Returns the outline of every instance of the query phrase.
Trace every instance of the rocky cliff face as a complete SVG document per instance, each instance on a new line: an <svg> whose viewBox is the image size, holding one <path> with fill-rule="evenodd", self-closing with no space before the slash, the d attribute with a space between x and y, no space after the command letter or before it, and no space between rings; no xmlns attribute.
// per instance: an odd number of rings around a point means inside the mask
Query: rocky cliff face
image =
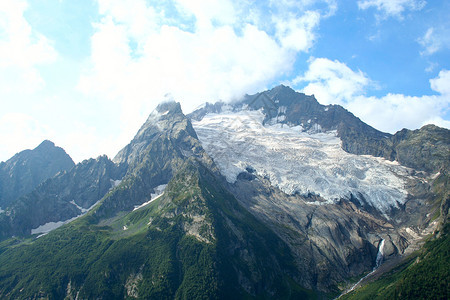
<svg viewBox="0 0 450 300"><path fill-rule="evenodd" d="M435 173L440 171L449 170L450 158L450 151L449 147L450 141L450 130L432 125L427 125L417 130L410 130L404 129L398 132L391 138L393 146L393 155L395 159L402 164L413 168L417 170L423 170L431 173Z"/></svg>
<svg viewBox="0 0 450 300"><path fill-rule="evenodd" d="M50 141L46 140L32 150L25 150L15 155L10 159L5 162L0 163L0 208L4 209L14 202L18 198L30 192L41 183L60 172L69 171L75 164L62 148L56 146Z"/></svg>
<svg viewBox="0 0 450 300"><path fill-rule="evenodd" d="M96 203L112 188L117 185L123 175L123 169L117 166L105 156L98 157L100 158L86 160L78 164L68 172L61 173L41 184L31 192L19 198L0 215L0 237L5 238L14 235L26 235L32 233L45 233L54 226L60 225L65 221L83 214ZM48 229L45 226L47 223Z"/></svg>
<svg viewBox="0 0 450 300"><path fill-rule="evenodd" d="M214 169L213 162L204 151L200 143L189 119L183 114L179 103L169 102L158 106L138 132L130 144L120 151L114 159L115 163L125 167L127 171L125 176L119 186L109 193L103 201L102 205L95 213L98 218L103 218L107 216L111 216L120 211L134 209L132 208L150 200L151 194L157 186L167 184L188 158L192 157L200 160L210 168Z"/></svg>

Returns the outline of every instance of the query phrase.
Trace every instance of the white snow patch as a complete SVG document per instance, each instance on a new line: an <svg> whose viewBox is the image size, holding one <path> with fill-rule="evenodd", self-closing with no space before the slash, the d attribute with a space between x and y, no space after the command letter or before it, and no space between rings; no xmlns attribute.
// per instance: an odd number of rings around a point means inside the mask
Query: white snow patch
<svg viewBox="0 0 450 300"><path fill-rule="evenodd" d="M440 171L437 172L437 173L431 176L431 177L433 180L437 178L437 177L441 175Z"/></svg>
<svg viewBox="0 0 450 300"><path fill-rule="evenodd" d="M129 228L125 225L123 227L124 232L125 231Z"/></svg>
<svg viewBox="0 0 450 300"><path fill-rule="evenodd" d="M313 134L322 132L322 128L320 124L314 123L310 128L308 131L309 134Z"/></svg>
<svg viewBox="0 0 450 300"><path fill-rule="evenodd" d="M278 117L277 115L277 120L278 122L282 122L286 120L286 116L284 115L279 115Z"/></svg>
<svg viewBox="0 0 450 300"><path fill-rule="evenodd" d="M160 185L154 188L155 192L156 193L151 193L150 198L150 200L138 206L135 206L133 210L134 211L139 209L149 204L160 197L164 194L164 191L167 185L168 184L162 184L164 185Z"/></svg>
<svg viewBox="0 0 450 300"><path fill-rule="evenodd" d="M3 213L4 211L0 206L0 213Z"/></svg>
<svg viewBox="0 0 450 300"><path fill-rule="evenodd" d="M85 209L77 205L73 199L70 203L76 206L80 209L82 213L79 215L67 220L55 222L49 222L31 230L31 234L42 234L36 237L38 238L45 235L51 231L60 227L65 224L69 223L84 215L92 209L98 204L100 200L95 203L90 207L87 209Z"/></svg>
<svg viewBox="0 0 450 300"><path fill-rule="evenodd" d="M123 180L116 180L110 179L110 180L112 187L113 188L117 187L122 181Z"/></svg>
<svg viewBox="0 0 450 300"><path fill-rule="evenodd" d="M31 234L41 234L39 237L43 234L46 234L53 230L58 228L65 224L66 224L78 218L79 216L63 221L53 222L49 222L36 228L31 230Z"/></svg>
<svg viewBox="0 0 450 300"><path fill-rule="evenodd" d="M85 213L89 210L82 207L77 204L76 204L74 200L73 200L71 201L70 202L70 203L76 206L82 213Z"/></svg>
<svg viewBox="0 0 450 300"><path fill-rule="evenodd" d="M200 110L206 108L207 104L207 102L204 102L204 103L198 106L193 110L195 111Z"/></svg>
<svg viewBox="0 0 450 300"><path fill-rule="evenodd" d="M231 105L227 104L223 105L221 108L221 112L232 112L233 108Z"/></svg>
<svg viewBox="0 0 450 300"><path fill-rule="evenodd" d="M288 194L293 194L297 192L304 195L311 193L318 194L330 203L334 203L340 199L344 198L348 199L352 194L362 202L362 198L382 212L386 212L392 207L398 207L398 203L404 203L407 195L404 179L408 174L407 169L394 162L370 156L361 156L350 154L341 149L341 140L336 136L336 132L318 132L313 134L302 131L302 126L291 127L281 124L261 125L265 115L260 111L242 111L231 113L208 114L200 121L193 121L193 125L205 150L214 160L222 173L230 183L234 183L239 173L244 172L248 166L254 168L257 175L267 178L272 184Z"/></svg>
<svg viewBox="0 0 450 300"><path fill-rule="evenodd" d="M406 232L410 235L415 239L417 239L421 236L418 233L411 228L409 227L407 227L406 230Z"/></svg>
<svg viewBox="0 0 450 300"><path fill-rule="evenodd" d="M325 107L324 110L324 111L328 111L329 109L329 107Z"/></svg>

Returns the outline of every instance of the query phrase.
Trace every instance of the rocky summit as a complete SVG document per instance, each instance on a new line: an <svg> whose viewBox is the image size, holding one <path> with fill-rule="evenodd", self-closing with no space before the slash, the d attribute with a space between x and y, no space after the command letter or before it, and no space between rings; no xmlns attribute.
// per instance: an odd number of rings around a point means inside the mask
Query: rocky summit
<svg viewBox="0 0 450 300"><path fill-rule="evenodd" d="M53 142L47 140L43 142L33 150L25 150L15 155L5 162L0 162L0 208L5 208L12 204L16 199L30 192L40 184L46 180L61 172L68 171L75 165L69 155L61 147L56 147Z"/></svg>
<svg viewBox="0 0 450 300"><path fill-rule="evenodd" d="M151 114L132 140L111 160L105 156L84 161L74 166L63 150L46 141L33 151L41 154L20 153L1 165L0 262L0 295L2 299L198 299L277 299L392 298L448 297L449 266L448 247L448 231L450 135L449 130L431 125L413 131L405 129L393 135L374 129L340 106L319 104L316 99L281 85L270 90L244 97L233 103L207 103L188 115L184 114L178 102L163 102ZM11 182L17 182L21 189L13 189Z"/></svg>

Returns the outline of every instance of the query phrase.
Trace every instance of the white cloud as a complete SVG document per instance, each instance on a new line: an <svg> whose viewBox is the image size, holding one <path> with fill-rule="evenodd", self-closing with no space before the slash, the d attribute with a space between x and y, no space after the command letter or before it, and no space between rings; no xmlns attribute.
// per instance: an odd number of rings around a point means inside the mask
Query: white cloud
<svg viewBox="0 0 450 300"><path fill-rule="evenodd" d="M40 72L39 67L47 65L55 61L58 56L50 41L32 28L25 18L24 13L27 9L27 2L20 0L15 1L0 1L0 95L2 102L2 110L0 114L0 139L2 143L0 150L0 160L6 160L19 151L29 148L33 148L49 137L52 131L48 126L27 112L32 105L36 105L36 94L44 89L46 84Z"/></svg>
<svg viewBox="0 0 450 300"><path fill-rule="evenodd" d="M372 97L358 96L344 104L344 106L368 124L382 131L393 133L404 128L415 129L422 127L423 125L433 123L437 125L448 127L449 122L442 119L448 109L450 100L447 96L430 96L426 95L418 97L407 96L402 94L388 94L382 97Z"/></svg>
<svg viewBox="0 0 450 300"><path fill-rule="evenodd" d="M403 128L416 129L426 124L433 123L439 126L449 127L449 121L444 119L450 105L450 71L442 70L436 78L430 80L430 85L433 90L439 93L439 95L426 95L415 97L398 94L388 94L382 97L369 97L364 94L373 84L367 76L359 70L354 71L344 64L338 61L332 61L325 58L316 58L310 60L309 68L304 75L296 78L293 82L295 84L304 83L308 84L301 91L307 94L314 94L319 102L323 104L338 104L343 106L370 125L382 131L393 133Z"/></svg>
<svg viewBox="0 0 450 300"><path fill-rule="evenodd" d="M199 29L207 28L212 26L212 22L216 22L222 25L233 25L237 20L236 9L233 2L229 0L211 0L207 1L199 0L176 0L179 9L183 10L185 13L189 13L195 16L198 30Z"/></svg>
<svg viewBox="0 0 450 300"><path fill-rule="evenodd" d="M417 42L425 49L421 53L421 55L431 55L435 53L444 49L450 49L450 30L447 28L440 28L430 27L426 32L421 38L417 39Z"/></svg>
<svg viewBox="0 0 450 300"><path fill-rule="evenodd" d="M118 145L116 137L114 135L106 136L99 133L98 128L80 121L79 122L75 121L72 127L68 128L64 135L55 136L52 140L58 145L62 145L65 150L72 158L76 163L86 159L106 154L108 157L113 158L120 148L121 148L125 145L123 144Z"/></svg>
<svg viewBox="0 0 450 300"><path fill-rule="evenodd" d="M430 55L438 51L441 47L441 43L439 39L437 39L435 34L434 33L434 28L429 28L425 34L422 38L418 39L419 44L420 44L426 49L420 54L426 55Z"/></svg>
<svg viewBox="0 0 450 300"><path fill-rule="evenodd" d="M23 113L8 113L0 116L0 140L4 141L0 150L0 161L5 161L17 153L26 149L32 149L39 145L42 141L48 139L54 142L58 146L63 147L66 152L70 155L75 162L79 162L86 158L95 157L99 155L106 154L110 157L114 156L123 144L119 145L113 131L110 135L100 134L95 126L90 126L82 121L70 120L66 120L66 124L58 123L61 128L56 128L37 118L31 115Z"/></svg>
<svg viewBox="0 0 450 300"><path fill-rule="evenodd" d="M2 96L6 98L19 96L16 94L28 95L41 89L45 83L36 67L55 61L57 54L50 42L42 35L34 31L26 20L23 15L27 7L27 2L18 0L20 1L4 1L0 2L0 92Z"/></svg>
<svg viewBox="0 0 450 300"><path fill-rule="evenodd" d="M0 154L1 160L6 160L15 154L25 149L30 149L34 148L44 140L49 138L47 137L52 134L52 130L29 115L22 113L9 113L1 116L0 119L0 139L2 142L2 147L0 147Z"/></svg>
<svg viewBox="0 0 450 300"><path fill-rule="evenodd" d="M393 17L402 18L402 14L407 10L411 10L415 11L420 10L426 5L426 1L422 0L358 0L358 7L363 10L368 9L374 7L381 12L383 17Z"/></svg>
<svg viewBox="0 0 450 300"><path fill-rule="evenodd" d="M441 70L436 78L430 79L430 85L433 90L443 95L450 97L450 70Z"/></svg>
<svg viewBox="0 0 450 300"><path fill-rule="evenodd" d="M371 84L371 82L363 72L359 70L356 72L352 70L346 65L336 60L334 61L324 58L311 58L309 61L309 67L303 76L300 76L293 80L293 84L295 85L301 82L307 82L308 84L303 89L304 92L308 94L314 94L323 104L342 103L357 96L362 94L367 86Z"/></svg>
<svg viewBox="0 0 450 300"><path fill-rule="evenodd" d="M286 18L286 16L275 16L273 19L276 25L276 35L281 44L284 48L291 49L298 51L306 51L313 46L312 45L315 39L315 35L313 30L319 23L320 19L320 15L318 12L310 11L306 11L302 17L298 18L294 16Z"/></svg>
<svg viewBox="0 0 450 300"><path fill-rule="evenodd" d="M195 24L187 30L183 26L167 21L165 9L151 7L145 1L137 0L124 2L99 0L99 11L102 15L101 21L95 24L95 32L91 39L92 54L79 83L79 89L87 95L91 95L121 107L123 128L123 143L126 143L144 121L151 109L169 93L178 101L182 102L183 109L188 112L206 101L231 100L242 95L264 89L273 79L291 72L297 53L309 51L315 40L315 32L320 20L320 14L311 10L301 11L282 17L253 18L248 16L249 11L255 12L255 8L243 7L244 3L218 0L210 2L175 0L175 7L181 16L194 16Z"/></svg>

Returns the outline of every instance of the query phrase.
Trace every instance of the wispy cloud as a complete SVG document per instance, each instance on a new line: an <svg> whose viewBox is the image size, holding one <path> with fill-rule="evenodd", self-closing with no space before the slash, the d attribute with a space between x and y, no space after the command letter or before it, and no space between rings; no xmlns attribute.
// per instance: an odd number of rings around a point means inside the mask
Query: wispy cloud
<svg viewBox="0 0 450 300"><path fill-rule="evenodd" d="M9 158L21 150L34 148L45 139L52 134L52 129L49 127L43 124L34 118L27 114L21 113L8 113L0 117L0 138L3 142L0 148L0 157Z"/></svg>
<svg viewBox="0 0 450 300"><path fill-rule="evenodd" d="M450 100L450 71L448 70L441 70L436 78L430 79L430 85L433 90L441 94L442 95L449 97L449 102Z"/></svg>
<svg viewBox="0 0 450 300"><path fill-rule="evenodd" d="M403 18L403 13L408 10L416 11L424 8L427 2L423 0L358 0L358 5L359 9L365 10L373 7L378 10L379 14L377 15L381 18L395 17L400 19Z"/></svg>
<svg viewBox="0 0 450 300"><path fill-rule="evenodd" d="M416 41L425 49L421 53L421 55L432 55L435 53L444 49L450 49L450 29L446 28L447 27L441 28L437 28L431 27L427 29L424 35Z"/></svg>

